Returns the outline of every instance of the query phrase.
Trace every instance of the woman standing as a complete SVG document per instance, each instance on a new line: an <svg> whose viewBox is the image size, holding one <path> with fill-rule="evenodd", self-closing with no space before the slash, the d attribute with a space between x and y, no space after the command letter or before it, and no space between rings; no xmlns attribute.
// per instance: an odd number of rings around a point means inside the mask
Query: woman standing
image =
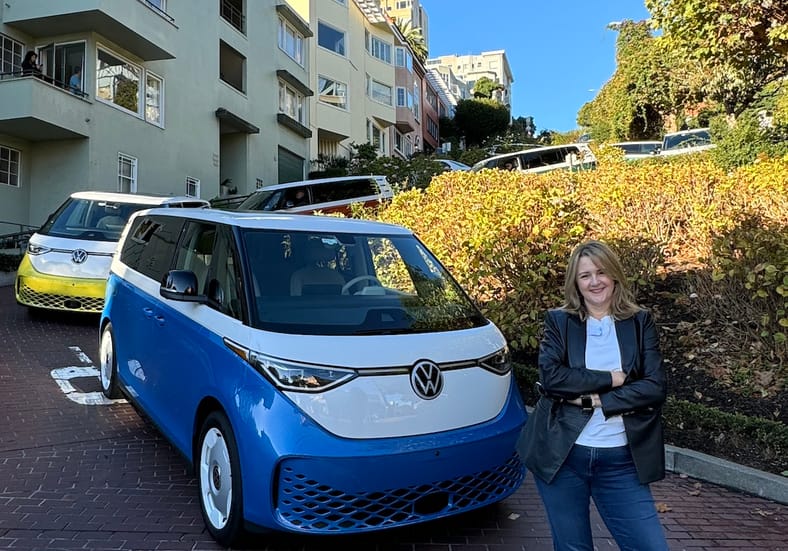
<svg viewBox="0 0 788 551"><path fill-rule="evenodd" d="M638 307L627 287L620 260L607 245L598 241L589 241L578 246L570 256L565 285L565 305L547 313L539 354L541 396L526 426L526 465L533 474L550 522L555 550L593 550L590 516L591 497L608 529L622 550L668 550L667 544L648 484L664 477L664 447L660 409L666 398L666 382L656 327L649 312Z"/></svg>
<svg viewBox="0 0 788 551"><path fill-rule="evenodd" d="M31 75L40 76L42 70L41 65L38 64L38 59L36 51L29 50L26 54L21 64L21 68L24 75Z"/></svg>

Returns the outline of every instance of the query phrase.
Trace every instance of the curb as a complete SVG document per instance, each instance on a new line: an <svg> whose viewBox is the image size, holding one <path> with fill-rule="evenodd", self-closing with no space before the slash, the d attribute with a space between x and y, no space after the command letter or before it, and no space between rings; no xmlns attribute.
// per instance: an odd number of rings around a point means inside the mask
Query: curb
<svg viewBox="0 0 788 551"><path fill-rule="evenodd" d="M788 505L788 477L768 473L695 451L666 445L666 470L678 474L686 474L687 476L750 494L779 503Z"/></svg>

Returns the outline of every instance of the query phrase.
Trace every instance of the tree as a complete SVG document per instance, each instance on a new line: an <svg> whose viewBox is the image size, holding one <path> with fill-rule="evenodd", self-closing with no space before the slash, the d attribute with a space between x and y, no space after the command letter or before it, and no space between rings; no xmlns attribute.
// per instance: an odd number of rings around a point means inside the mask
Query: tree
<svg viewBox="0 0 788 551"><path fill-rule="evenodd" d="M424 63L428 56L428 52L422 29L417 27L412 27L412 20L404 20L399 18L394 21L394 26L398 29L405 39L414 55L420 62Z"/></svg>
<svg viewBox="0 0 788 551"><path fill-rule="evenodd" d="M489 137L506 131L509 125L510 117L509 108L493 100L487 99L465 99L458 102L455 111L454 122L460 134L465 137L466 143L469 147L482 144Z"/></svg>
<svg viewBox="0 0 788 551"><path fill-rule="evenodd" d="M788 2L777 0L719 0L712 2L705 0L646 0L646 5L652 16L654 25L662 31L661 40L668 51L674 52L678 57L699 62L708 77L700 88L707 96L722 103L727 113L734 116L746 110L766 85L788 75Z"/></svg>
<svg viewBox="0 0 788 551"><path fill-rule="evenodd" d="M504 90L503 86L499 83L483 76L478 79L474 84L473 89L473 94L476 99L492 99L495 91Z"/></svg>

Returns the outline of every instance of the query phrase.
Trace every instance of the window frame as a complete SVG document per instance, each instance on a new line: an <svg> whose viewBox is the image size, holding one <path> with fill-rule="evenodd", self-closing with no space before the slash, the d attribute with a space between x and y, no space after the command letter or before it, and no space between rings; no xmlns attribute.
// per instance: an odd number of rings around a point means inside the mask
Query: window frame
<svg viewBox="0 0 788 551"><path fill-rule="evenodd" d="M118 152L117 161L118 159L118 193L137 193L138 164L138 160L137 158L122 152ZM128 176L122 173L122 167L124 162L127 162L131 168L131 174ZM124 181L129 182L129 191L124 191L123 186Z"/></svg>
<svg viewBox="0 0 788 551"><path fill-rule="evenodd" d="M323 49L343 57L347 57L347 32L341 30L325 22L318 20L317 39L318 46ZM341 34L342 38L341 43L341 51L327 46L321 43L321 27L337 33Z"/></svg>
<svg viewBox="0 0 788 551"><path fill-rule="evenodd" d="M318 74L318 101L322 104L337 108L346 111L349 109L348 85L347 84L329 77ZM342 87L344 90L344 95L336 93L331 94L323 93L323 91L326 87L324 83L331 83L332 85L330 89L336 91ZM324 101L322 97L344 98L344 100L340 102Z"/></svg>
<svg viewBox="0 0 788 551"><path fill-rule="evenodd" d="M0 181L0 185L5 185L9 187L17 188L21 188L21 161L22 155L20 150L4 145L0 144L0 176L5 175L5 182ZM7 151L7 160L3 159L3 151ZM12 183L12 177L15 177L16 183ZM16 168L16 171L11 170L15 164Z"/></svg>
<svg viewBox="0 0 788 551"><path fill-rule="evenodd" d="M393 45L390 43L373 34L368 33L367 48L367 52L373 57L387 64L392 65L392 51Z"/></svg>
<svg viewBox="0 0 788 551"><path fill-rule="evenodd" d="M299 65L303 67L305 63L305 37L288 21L283 17L279 16L278 35L278 46L285 54ZM292 35L294 50L292 53L288 48L287 38Z"/></svg>
<svg viewBox="0 0 788 551"><path fill-rule="evenodd" d="M390 106L394 106L393 102L395 93L394 87L378 81L368 75L366 85L367 95L371 100L384 105ZM376 90L376 85L380 88L384 88L388 90L388 94L387 95L388 101L381 101L378 96L382 95L386 97L386 94L380 94L380 89Z"/></svg>
<svg viewBox="0 0 788 551"><path fill-rule="evenodd" d="M24 57L24 53L25 47L24 43L0 32L0 72L7 73L15 73L21 71L21 64ZM10 53L10 59L7 59L6 52ZM6 42L10 42L10 47L7 47Z"/></svg>
<svg viewBox="0 0 788 551"><path fill-rule="evenodd" d="M200 186L201 182L200 179L189 176L186 176L185 182L186 186L185 193L186 196L191 197L200 198ZM194 192L190 192L190 186L194 186Z"/></svg>
<svg viewBox="0 0 788 551"><path fill-rule="evenodd" d="M278 108L279 112L287 116L305 126L307 125L307 108L308 108L306 96L284 81L278 79L279 89L279 96ZM291 112L287 107L292 104L296 104L295 112ZM289 97L296 101L288 102Z"/></svg>
<svg viewBox="0 0 788 551"><path fill-rule="evenodd" d="M97 101L129 114L155 126L164 127L163 109L165 89L165 79L149 70L142 65L133 62L106 46L100 43L96 45L95 88L95 97ZM137 105L136 110L132 110L127 107L116 102L117 91L110 98L104 97L100 93L102 83L107 77L99 73L107 68L102 69L101 64L106 63L99 58L101 53L110 56L122 64L121 66L136 70L136 74L130 71L135 77L137 88L136 99ZM148 117L148 78L158 81L160 85L159 92L160 104L158 108L159 121L153 120ZM110 75L109 78L113 78L117 75Z"/></svg>

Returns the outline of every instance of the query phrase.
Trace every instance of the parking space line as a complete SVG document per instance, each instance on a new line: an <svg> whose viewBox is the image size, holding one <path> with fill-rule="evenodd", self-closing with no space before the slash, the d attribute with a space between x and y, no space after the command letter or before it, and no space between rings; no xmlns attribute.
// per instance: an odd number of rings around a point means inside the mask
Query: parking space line
<svg viewBox="0 0 788 551"><path fill-rule="evenodd" d="M67 398L76 403L83 405L110 405L116 403L126 403L126 399L107 399L101 391L85 392L78 391L69 380L76 378L85 378L94 377L99 378L99 370L94 366L92 360L78 347L72 346L68 348L76 355L78 360L85 365L79 366L72 366L53 369L50 373L53 379Z"/></svg>

